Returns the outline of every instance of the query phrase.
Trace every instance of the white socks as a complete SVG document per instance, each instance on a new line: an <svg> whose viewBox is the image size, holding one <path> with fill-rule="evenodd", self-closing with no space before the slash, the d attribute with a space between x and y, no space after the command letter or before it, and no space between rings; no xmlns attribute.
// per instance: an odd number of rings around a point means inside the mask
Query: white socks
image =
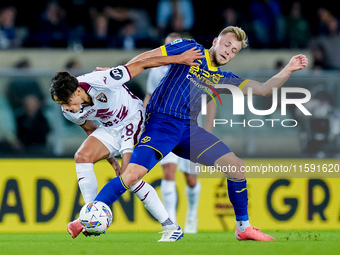
<svg viewBox="0 0 340 255"><path fill-rule="evenodd" d="M237 225L237 229L242 232L243 232L245 231L247 227L251 226L249 222L249 220L245 221L236 221Z"/></svg>
<svg viewBox="0 0 340 255"><path fill-rule="evenodd" d="M164 180L164 178L161 182L161 191L163 200L165 207L169 214L171 221L172 219L175 223L176 221L177 203L177 199L176 182L174 181ZM188 186L186 186L186 193L188 200L188 205L187 218L190 218L197 219L197 211L200 193L201 189L201 185L199 181L197 181L197 184L192 188Z"/></svg>
<svg viewBox="0 0 340 255"><path fill-rule="evenodd" d="M149 184L144 182L145 181L140 180L140 181L130 188L130 191L134 193L143 203L147 210L162 224L162 225L164 229L163 222L167 222L166 226L171 226L175 223L171 222L168 221L169 217L169 215L159 197L155 189Z"/></svg>
<svg viewBox="0 0 340 255"><path fill-rule="evenodd" d="M177 199L176 182L162 179L161 182L161 186L160 184L161 190L162 198L166 209L169 214L170 219L174 222L176 223L177 219L176 217L177 207L176 209L177 203Z"/></svg>
<svg viewBox="0 0 340 255"><path fill-rule="evenodd" d="M141 180L129 189L134 193L143 203L147 210L162 224L163 228L172 228L176 225L169 219L169 215L163 204L160 199L155 189L151 185ZM76 163L76 168L78 183L80 189L85 202L86 203L96 200L98 185L95 173L94 174L93 163ZM176 200L177 202L177 195Z"/></svg>
<svg viewBox="0 0 340 255"><path fill-rule="evenodd" d="M93 201L94 201L97 194L98 185L95 173L94 172L93 165L95 164L91 163L76 163L76 170L78 182L79 187L85 202L86 203Z"/></svg>
<svg viewBox="0 0 340 255"><path fill-rule="evenodd" d="M201 189L201 185L198 179L196 185L192 188L188 186L186 186L186 193L188 201L188 204L187 219L189 218L193 219L197 219L197 211L200 193Z"/></svg>

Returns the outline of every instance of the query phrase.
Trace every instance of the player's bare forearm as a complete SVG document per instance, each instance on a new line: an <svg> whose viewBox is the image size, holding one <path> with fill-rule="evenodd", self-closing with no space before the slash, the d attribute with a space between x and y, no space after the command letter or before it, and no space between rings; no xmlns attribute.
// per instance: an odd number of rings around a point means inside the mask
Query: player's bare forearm
<svg viewBox="0 0 340 255"><path fill-rule="evenodd" d="M162 52L160 47L149 51L147 51L143 53L138 55L129 61L127 64L129 64L137 61L143 59L154 56L162 56Z"/></svg>
<svg viewBox="0 0 340 255"><path fill-rule="evenodd" d="M146 69L159 66L173 64L183 64L191 66L198 66L199 64L195 62L193 62L197 59L203 58L204 57L201 52L197 49L193 48L179 55L169 56L154 56L139 60L126 65L132 78L136 76Z"/></svg>
<svg viewBox="0 0 340 255"><path fill-rule="evenodd" d="M86 133L88 136L95 131L98 127L92 120L87 120L84 125L80 126Z"/></svg>
<svg viewBox="0 0 340 255"><path fill-rule="evenodd" d="M143 59L145 59L151 57L158 56L162 56L162 52L160 47L149 51L147 51L138 55L129 61L126 65L129 65L135 62L137 62ZM96 67L95 71L103 71L109 69L109 67Z"/></svg>
<svg viewBox="0 0 340 255"><path fill-rule="evenodd" d="M250 80L242 90L244 94L247 94L248 90L248 88L252 88L252 91L254 95L266 96L271 95L273 88L279 88L286 82L293 72L300 70L308 66L308 61L307 57L301 54L299 55L293 56L288 64L277 74L268 80L264 83L260 83L256 81Z"/></svg>
<svg viewBox="0 0 340 255"><path fill-rule="evenodd" d="M276 75L275 75L264 83L262 86L262 90L260 90L258 94L256 90L255 89L254 94L257 95L266 96L271 95L273 88L279 88L287 81L291 74L291 73L284 68Z"/></svg>

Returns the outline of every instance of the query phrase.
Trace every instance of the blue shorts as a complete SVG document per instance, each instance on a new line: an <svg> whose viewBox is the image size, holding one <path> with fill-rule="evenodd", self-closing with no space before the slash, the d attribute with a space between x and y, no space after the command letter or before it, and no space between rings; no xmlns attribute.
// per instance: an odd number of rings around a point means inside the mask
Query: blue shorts
<svg viewBox="0 0 340 255"><path fill-rule="evenodd" d="M153 168L157 163L161 159L171 151L183 158L188 159L195 163L198 163L209 166L213 166L216 160L227 153L231 152L230 148L215 136L202 128L198 126L196 122L188 120L184 120L165 114L150 114L147 119L145 125L145 129L135 147L131 157L130 162L144 166L149 170Z"/></svg>

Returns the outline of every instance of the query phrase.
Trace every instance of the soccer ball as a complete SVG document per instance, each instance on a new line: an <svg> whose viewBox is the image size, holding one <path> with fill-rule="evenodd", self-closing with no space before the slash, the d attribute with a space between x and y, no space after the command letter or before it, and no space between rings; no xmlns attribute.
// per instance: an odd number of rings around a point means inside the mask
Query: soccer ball
<svg viewBox="0 0 340 255"><path fill-rule="evenodd" d="M92 234L98 235L104 233L111 224L112 222L112 214L111 210L105 203L98 201L93 201L95 202L90 202L85 204L82 208L79 215L79 220L81 224L84 228L87 233Z"/></svg>

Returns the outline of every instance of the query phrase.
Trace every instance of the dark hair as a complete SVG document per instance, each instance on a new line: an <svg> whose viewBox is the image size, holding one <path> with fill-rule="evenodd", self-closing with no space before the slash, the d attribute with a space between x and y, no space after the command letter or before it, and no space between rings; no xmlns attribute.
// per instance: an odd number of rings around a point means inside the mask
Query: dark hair
<svg viewBox="0 0 340 255"><path fill-rule="evenodd" d="M64 103L68 103L71 96L75 91L79 85L77 78L70 74L69 72L65 71L59 71L61 72L57 72L51 80L52 80L50 91L52 99L54 100L54 96L55 96L61 101Z"/></svg>

